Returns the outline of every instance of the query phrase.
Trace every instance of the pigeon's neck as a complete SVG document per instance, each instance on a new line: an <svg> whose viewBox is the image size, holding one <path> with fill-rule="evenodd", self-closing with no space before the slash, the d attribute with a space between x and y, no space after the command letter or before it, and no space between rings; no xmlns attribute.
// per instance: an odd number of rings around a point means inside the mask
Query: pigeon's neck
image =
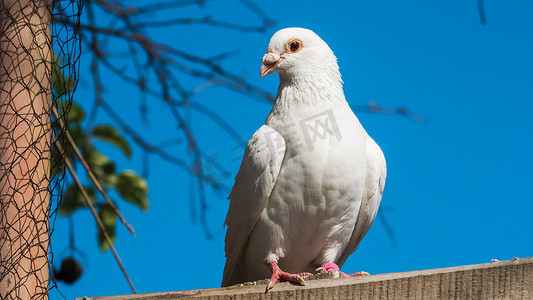
<svg viewBox="0 0 533 300"><path fill-rule="evenodd" d="M338 70L334 70L328 74L321 72L313 73L309 73L305 76L296 76L289 78L284 78L280 76L280 83L275 103L273 108L272 113L281 112L279 113L302 110L307 110L310 108L321 110L347 105L342 86L342 82L340 74Z"/></svg>

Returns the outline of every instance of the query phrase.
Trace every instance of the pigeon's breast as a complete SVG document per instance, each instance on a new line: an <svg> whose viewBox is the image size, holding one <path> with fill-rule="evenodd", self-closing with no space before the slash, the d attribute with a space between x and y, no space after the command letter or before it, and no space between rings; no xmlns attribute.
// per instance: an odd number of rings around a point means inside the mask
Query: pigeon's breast
<svg viewBox="0 0 533 300"><path fill-rule="evenodd" d="M286 149L281 169L267 206L256 227L270 231L267 240L262 242L269 252L264 254L268 257L278 257L281 267L291 272L312 271L315 265L334 261L341 254L349 239L355 225L360 204L366 170L364 132L355 116L326 110L299 118L290 118L297 121L275 128L285 140Z"/></svg>

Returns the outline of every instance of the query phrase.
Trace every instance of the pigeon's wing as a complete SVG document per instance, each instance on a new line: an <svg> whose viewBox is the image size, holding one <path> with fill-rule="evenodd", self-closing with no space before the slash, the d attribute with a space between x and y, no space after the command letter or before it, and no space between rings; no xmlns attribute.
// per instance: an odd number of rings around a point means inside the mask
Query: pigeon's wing
<svg viewBox="0 0 533 300"><path fill-rule="evenodd" d="M224 269L222 286L227 286L233 283L234 277L239 275L235 271L237 265L242 258L249 237L267 203L278 176L285 152L285 142L279 133L267 125L263 125L252 137L249 141L242 160L241 166L236 176L233 188L229 196L230 204L225 224L228 228L225 240L226 264Z"/></svg>
<svg viewBox="0 0 533 300"><path fill-rule="evenodd" d="M360 242L369 230L375 219L382 196L385 184L386 174L386 162L383 154L379 146L367 134L367 173L361 206L353 233L347 246L337 262L338 266L342 266L350 254L352 254L358 247Z"/></svg>

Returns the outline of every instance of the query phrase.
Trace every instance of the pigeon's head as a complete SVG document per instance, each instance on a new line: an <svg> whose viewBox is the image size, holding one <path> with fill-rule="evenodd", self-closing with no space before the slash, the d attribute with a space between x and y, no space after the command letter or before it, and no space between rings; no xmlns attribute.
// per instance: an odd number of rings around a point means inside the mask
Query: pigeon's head
<svg viewBox="0 0 533 300"><path fill-rule="evenodd" d="M277 72L282 80L311 75L323 77L329 75L340 77L336 58L329 46L317 35L311 30L300 28L287 28L278 31L272 37L268 46L267 51L262 60L262 65L260 71L261 77Z"/></svg>

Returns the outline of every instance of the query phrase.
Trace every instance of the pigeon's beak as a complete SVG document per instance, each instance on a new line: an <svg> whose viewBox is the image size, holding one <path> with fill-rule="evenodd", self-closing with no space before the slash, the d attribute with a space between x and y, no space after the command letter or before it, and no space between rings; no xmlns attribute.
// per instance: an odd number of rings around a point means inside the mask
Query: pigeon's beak
<svg viewBox="0 0 533 300"><path fill-rule="evenodd" d="M276 68L276 67L282 60L282 59L279 54L272 53L268 53L263 56L262 60L262 64L260 70L260 77L264 77L275 72Z"/></svg>

